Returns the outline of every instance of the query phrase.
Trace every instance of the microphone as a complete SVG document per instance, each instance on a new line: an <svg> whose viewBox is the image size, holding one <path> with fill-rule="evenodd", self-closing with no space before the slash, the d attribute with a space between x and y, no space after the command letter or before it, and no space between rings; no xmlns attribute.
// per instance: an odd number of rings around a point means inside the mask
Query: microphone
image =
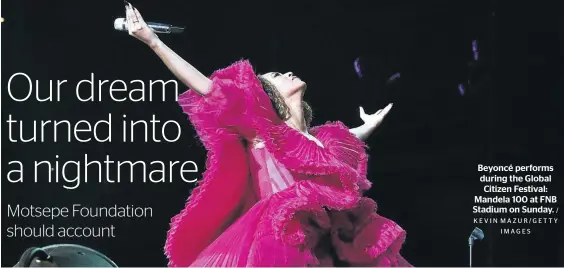
<svg viewBox="0 0 564 268"><path fill-rule="evenodd" d="M473 243L474 240L482 240L484 238L484 234L482 230L480 228L476 227L475 227L471 234L469 238L469 242L470 244Z"/></svg>
<svg viewBox="0 0 564 268"><path fill-rule="evenodd" d="M151 28L155 33L174 34L181 33L184 31L185 27L174 26L172 25L162 23L150 22L146 22L146 23L150 29ZM114 22L114 29L120 31L128 31L127 27L126 20L125 18L117 18Z"/></svg>
<svg viewBox="0 0 564 268"><path fill-rule="evenodd" d="M469 267L472 267L472 249L475 240L481 240L484 238L484 234L483 232L480 228L476 227L475 227L470 235L468 239L469 247Z"/></svg>

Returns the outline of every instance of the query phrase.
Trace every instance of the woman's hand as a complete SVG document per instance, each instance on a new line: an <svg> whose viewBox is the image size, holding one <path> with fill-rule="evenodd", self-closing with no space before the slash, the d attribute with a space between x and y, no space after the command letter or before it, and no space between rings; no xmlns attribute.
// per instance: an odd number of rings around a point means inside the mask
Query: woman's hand
<svg viewBox="0 0 564 268"><path fill-rule="evenodd" d="M158 36L152 30L146 23L143 19L138 10L131 5L131 4L126 2L126 18L127 28L130 35L150 46L154 46L159 40Z"/></svg>
<svg viewBox="0 0 564 268"><path fill-rule="evenodd" d="M360 107L360 117L366 125L371 127L373 128L377 128L382 122L385 117L391 109L393 105L391 102L389 105L388 105L384 108L377 111L376 113L372 114L366 114L363 108L364 107Z"/></svg>
<svg viewBox="0 0 564 268"><path fill-rule="evenodd" d="M385 117L391 109L393 105L391 103L384 108L379 110L375 113L370 115L365 113L364 109L360 106L360 116L364 123L363 125L356 128L349 129L354 135L361 140L366 140L371 134L382 122Z"/></svg>
<svg viewBox="0 0 564 268"><path fill-rule="evenodd" d="M160 41L158 37L153 31L145 22L139 12L130 4L126 2L126 21L128 30L130 35L150 46L150 47L163 62L173 74L187 86L195 91L200 95L204 95L208 94L210 90L211 80L204 75L167 46L167 45Z"/></svg>

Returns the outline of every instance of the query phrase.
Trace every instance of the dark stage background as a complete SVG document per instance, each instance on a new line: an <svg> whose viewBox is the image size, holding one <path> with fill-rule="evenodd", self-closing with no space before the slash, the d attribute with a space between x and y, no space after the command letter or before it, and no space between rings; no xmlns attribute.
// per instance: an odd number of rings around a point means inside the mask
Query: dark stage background
<svg viewBox="0 0 564 268"><path fill-rule="evenodd" d="M315 110L315 124L339 120L352 127L361 123L358 113L359 104L371 113L393 101L394 107L379 130L368 141L371 156L369 175L375 186L368 194L378 202L380 213L396 221L407 230L407 240L402 253L415 266L465 266L468 262L467 238L473 228L471 208L474 196L481 191L476 164L517 164L556 165L551 192L561 191L563 90L561 65L564 47L564 26L561 1L332 1L135 1L131 3L136 6L147 21L159 21L188 26L184 34L160 37L175 51L206 74L242 58L249 58L259 72L291 71L308 82L307 100ZM192 186L174 177L174 184L89 184L73 191L62 189L61 184L8 184L5 179L9 161L53 160L57 153L61 161L81 159L86 152L92 159L103 160L106 154L117 160L194 160L203 171L205 154L188 120L174 101L145 103L79 103L69 91L60 103L13 102L7 94L7 80L15 72L25 72L47 91L49 79L68 79L70 85L95 74L95 79L148 80L175 78L148 48L125 33L112 30L113 19L124 15L123 1L48 1L13 0L2 2L2 121L2 181L2 266L12 266L27 247L61 243L77 243L102 251L121 266L166 266L163 248L169 219L181 210ZM183 137L176 144L138 143L85 144L60 142L16 144L7 142L7 114L22 120L99 120L107 118L109 112L119 120L122 113L132 120L149 119L153 113L161 120L176 120L183 125ZM37 219L16 220L6 218L6 203L29 205L67 206L73 203L96 206L118 204L154 207L154 218L142 220L114 220L117 238L96 240L28 239L5 239L7 227L15 224L40 225L46 221ZM558 224L535 228L535 236L498 236L482 225L487 237L474 246L474 265L482 266L564 266L563 234ZM362 80L354 73L353 61L360 56L365 71ZM472 60L471 40L478 40L480 61L469 64ZM103 223L61 220L54 223L69 225L99 225ZM470 79L471 85L462 97L457 85ZM386 79L398 71L402 76L394 83L386 84Z"/></svg>

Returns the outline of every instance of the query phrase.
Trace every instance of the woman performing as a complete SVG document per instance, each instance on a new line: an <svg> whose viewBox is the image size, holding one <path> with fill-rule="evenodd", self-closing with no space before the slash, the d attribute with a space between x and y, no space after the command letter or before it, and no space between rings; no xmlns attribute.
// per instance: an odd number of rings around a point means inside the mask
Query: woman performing
<svg viewBox="0 0 564 268"><path fill-rule="evenodd" d="M179 104L190 119L208 153L208 157L202 183L193 190L184 209L172 219L165 247L170 266L277 266L411 266L399 253L405 238L405 231L394 222L377 214L375 201L361 196L372 184L366 179L367 159L363 142L381 122L390 109L391 105L372 115L367 115L361 108L361 117L365 124L357 128L349 129L339 122L310 128L312 114L309 106L302 101L306 84L291 73L282 74L274 72L261 75L255 74L249 62L239 61L206 77L165 45L146 24L137 10L128 3L126 10L129 33L149 46L177 77L191 89L179 96Z"/></svg>

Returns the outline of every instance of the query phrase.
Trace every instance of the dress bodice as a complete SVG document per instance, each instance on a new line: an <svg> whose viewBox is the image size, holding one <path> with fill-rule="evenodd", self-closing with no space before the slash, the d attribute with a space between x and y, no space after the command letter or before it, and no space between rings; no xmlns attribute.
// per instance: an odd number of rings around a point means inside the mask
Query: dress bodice
<svg viewBox="0 0 564 268"><path fill-rule="evenodd" d="M295 183L294 177L265 147L254 147L249 148L250 153L249 156L251 179L255 194L258 199L262 199L267 198L272 195L289 187Z"/></svg>
<svg viewBox="0 0 564 268"><path fill-rule="evenodd" d="M299 180L308 178L308 177L298 173L293 173L286 168L281 162L276 159L276 156L271 153L260 138L255 138L252 142L248 143L250 170L251 179L255 194L258 200L266 198L289 187ZM304 133L302 138L314 143L321 148L324 148L323 143L309 133Z"/></svg>

